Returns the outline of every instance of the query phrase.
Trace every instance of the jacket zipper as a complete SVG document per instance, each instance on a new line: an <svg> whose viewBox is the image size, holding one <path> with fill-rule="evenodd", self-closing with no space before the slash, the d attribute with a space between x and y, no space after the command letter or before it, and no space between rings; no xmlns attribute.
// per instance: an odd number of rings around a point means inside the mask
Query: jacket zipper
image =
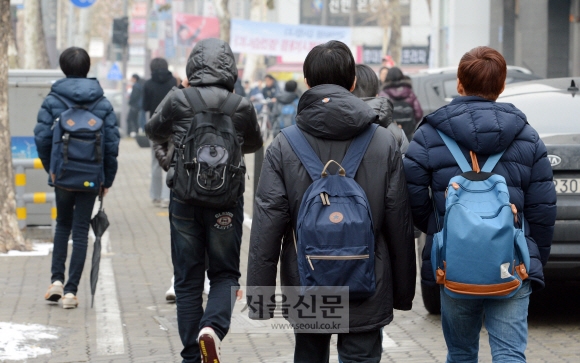
<svg viewBox="0 0 580 363"><path fill-rule="evenodd" d="M306 257L312 270L314 270L314 267L311 260L352 260L367 259L371 256L368 254L364 254L366 255L350 255L340 256L318 255L306 255Z"/></svg>

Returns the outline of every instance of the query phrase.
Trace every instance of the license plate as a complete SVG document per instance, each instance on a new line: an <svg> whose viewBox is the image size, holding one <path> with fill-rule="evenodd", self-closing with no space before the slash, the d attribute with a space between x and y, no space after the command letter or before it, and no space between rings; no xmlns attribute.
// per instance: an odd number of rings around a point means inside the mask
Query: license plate
<svg viewBox="0 0 580 363"><path fill-rule="evenodd" d="M580 193L580 178L554 178L553 182L557 193L562 194L575 194Z"/></svg>

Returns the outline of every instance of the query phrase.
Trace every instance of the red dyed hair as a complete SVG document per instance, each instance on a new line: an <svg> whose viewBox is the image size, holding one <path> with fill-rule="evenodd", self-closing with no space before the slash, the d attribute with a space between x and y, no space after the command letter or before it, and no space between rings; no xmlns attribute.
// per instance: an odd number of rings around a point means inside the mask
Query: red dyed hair
<svg viewBox="0 0 580 363"><path fill-rule="evenodd" d="M463 86L466 95L477 96L491 100L496 100L504 87L507 73L507 66L504 58L497 50L485 46L481 46L473 49L463 55L459 64L458 71L458 78Z"/></svg>

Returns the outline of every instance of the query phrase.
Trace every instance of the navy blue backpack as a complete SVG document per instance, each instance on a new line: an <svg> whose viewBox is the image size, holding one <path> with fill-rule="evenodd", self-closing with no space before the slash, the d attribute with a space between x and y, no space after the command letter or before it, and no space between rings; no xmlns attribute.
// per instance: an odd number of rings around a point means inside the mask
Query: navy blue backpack
<svg viewBox="0 0 580 363"><path fill-rule="evenodd" d="M283 133L313 181L303 196L299 211L295 237L299 272L302 288L307 291L309 287L328 286L348 286L350 299L363 299L372 296L375 292L374 248L375 244L374 230L370 207L365 192L354 179L359 166L378 125L374 124L353 140L341 164L331 159L324 165L296 125L282 129ZM326 171L331 164L336 164L339 168L337 174L333 175Z"/></svg>
<svg viewBox="0 0 580 363"><path fill-rule="evenodd" d="M76 191L86 191L98 193L104 180L104 166L103 162L104 142L104 121L91 112L104 97L102 97L90 104L76 104L64 97L51 93L49 93L68 107L53 123L53 142L50 163L50 179L53 186Z"/></svg>
<svg viewBox="0 0 580 363"><path fill-rule="evenodd" d="M520 289L529 269L530 258L523 227L523 213L519 216L515 205L510 204L509 191L504 177L492 172L504 152L489 156L485 164L480 171L474 154L472 154L472 168L469 164L456 142L442 132L438 131L463 173L454 177L449 181L446 193L446 210L442 230L434 235L431 254L431 260L436 282L444 286L445 293L454 298L492 298L499 299L512 297ZM522 229L514 227L517 222L522 225ZM437 224L439 229L439 218L435 210Z"/></svg>

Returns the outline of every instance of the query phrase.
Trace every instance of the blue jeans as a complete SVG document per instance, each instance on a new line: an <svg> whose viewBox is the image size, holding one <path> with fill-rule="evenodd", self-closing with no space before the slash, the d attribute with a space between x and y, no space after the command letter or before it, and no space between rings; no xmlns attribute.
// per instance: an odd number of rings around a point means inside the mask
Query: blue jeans
<svg viewBox="0 0 580 363"><path fill-rule="evenodd" d="M88 241L88 234L92 212L95 201L97 195L93 193L70 191L56 187L55 192L57 211L56 226L52 259L51 274L52 272L51 282L60 281L64 283L65 279L65 263L66 261L69 237L72 231L73 248L70 260L69 273L69 277L64 287L64 293L72 293L76 295L79 283L84 266L86 256Z"/></svg>
<svg viewBox="0 0 580 363"><path fill-rule="evenodd" d="M228 210L219 210L194 206L182 202L172 195L170 204L171 224L172 259L174 268L178 327L181 340L184 347L181 353L184 363L197 363L201 360L197 337L202 327L212 327L221 341L228 332L240 274L239 269L243 219L243 201L241 197L236 207ZM210 281L210 291L206 308L204 312L202 294L204 285L206 252L209 262L208 277Z"/></svg>
<svg viewBox="0 0 580 363"><path fill-rule="evenodd" d="M441 289L441 308L443 332L448 349L447 363L454 363L458 362L465 363L478 362L479 338L483 321L488 332L493 362L526 362L525 353L528 330L527 322L529 299L531 292L530 281L524 281L522 287L511 299L453 299Z"/></svg>

